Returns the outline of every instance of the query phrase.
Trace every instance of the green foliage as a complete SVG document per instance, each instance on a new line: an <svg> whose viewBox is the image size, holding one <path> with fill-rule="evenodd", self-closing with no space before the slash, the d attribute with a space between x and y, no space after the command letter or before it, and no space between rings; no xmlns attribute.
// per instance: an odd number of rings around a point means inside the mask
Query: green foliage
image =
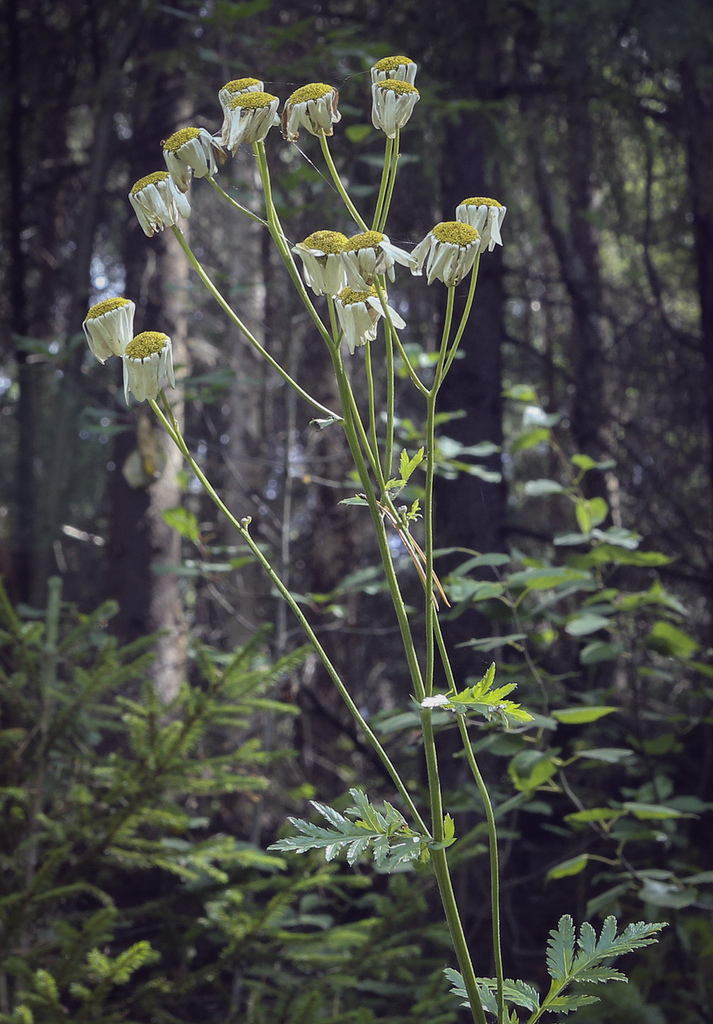
<svg viewBox="0 0 713 1024"><path fill-rule="evenodd" d="M356 1023L384 1019L407 1022L414 1006L431 1020L451 1024L454 1019L441 970L446 936L443 927L426 923L426 886L421 879L389 879L388 891L374 892L366 878L308 858L288 866L284 859L230 834L266 788L265 771L288 752L268 753L254 740L251 722L257 712L289 720L296 710L269 697L270 687L301 663L303 650L271 663L264 657L264 629L249 644L227 655L203 646L194 650L195 685L186 684L171 705L161 704L149 679L152 637L121 648L105 630L113 605L86 616L62 605L55 582L45 620L19 618L0 587L0 787L5 825L1 839L0 960L6 995L0 1010L1 1024L55 1024L68 1020L103 1024L225 1021L226 1007L249 1024L335 1019ZM390 818L362 804L369 821Z"/></svg>
<svg viewBox="0 0 713 1024"><path fill-rule="evenodd" d="M370 804L364 792L358 789L351 789L350 793L356 804L345 811L349 818L330 807L311 801L313 807L328 821L332 828L325 828L301 819L290 817L289 822L302 834L280 839L269 848L285 852L304 853L313 849L324 849L327 862L344 853L348 864L354 865L370 848L377 868L387 872L399 870L414 861L425 861L432 844L431 838L420 834L409 827L403 815L386 800L381 811ZM454 840L452 819L446 818L446 845L450 845Z"/></svg>
<svg viewBox="0 0 713 1024"><path fill-rule="evenodd" d="M594 928L587 922L583 922L575 942L575 928L571 916L565 915L559 920L558 928L551 931L547 952L547 969L551 979L550 987L542 1002L535 988L523 982L506 980L504 987L505 1002L531 1012L526 1024L534 1024L546 1013L565 1015L598 1001L598 997L587 993L563 994L574 983L600 984L609 981L628 981L627 976L611 968L610 964L614 959L655 942L657 934L666 926L661 923L639 923L630 925L618 936L616 919L610 916L604 922L598 939ZM495 998L496 980L480 978L478 984L485 1010L497 1016L497 1004ZM451 991L469 1005L462 978L458 971L447 968L445 972L452 985ZM510 1019L517 1021L518 1017L514 1015Z"/></svg>

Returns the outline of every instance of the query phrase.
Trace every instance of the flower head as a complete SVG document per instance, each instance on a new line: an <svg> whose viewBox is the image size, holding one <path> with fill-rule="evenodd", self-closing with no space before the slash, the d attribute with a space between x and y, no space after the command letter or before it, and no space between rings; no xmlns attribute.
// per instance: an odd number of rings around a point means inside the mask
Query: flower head
<svg viewBox="0 0 713 1024"><path fill-rule="evenodd" d="M493 251L496 244L502 245L500 230L507 208L494 199L479 197L475 197L462 200L456 210L456 220L469 224L477 230L481 236L480 251Z"/></svg>
<svg viewBox="0 0 713 1024"><path fill-rule="evenodd" d="M394 262L414 269L416 264L414 258L407 252L392 244L386 234L371 230L354 235L347 242L342 253L348 283L352 288L361 289L370 288L377 275L387 273L390 280L394 280Z"/></svg>
<svg viewBox="0 0 713 1024"><path fill-rule="evenodd" d="M303 126L314 135L324 134L329 136L333 134L332 125L342 120L338 108L339 93L337 89L324 83L311 83L294 91L284 104L282 119L282 135L291 143L299 137L299 128Z"/></svg>
<svg viewBox="0 0 713 1024"><path fill-rule="evenodd" d="M292 251L299 255L303 262L303 273L306 282L317 295L325 294L334 296L343 290L347 283L346 271L340 255L348 240L342 233L328 230L321 230L311 234L302 242L295 245Z"/></svg>
<svg viewBox="0 0 713 1024"><path fill-rule="evenodd" d="M83 323L83 328L91 351L103 364L110 355L122 356L133 335L133 321L136 307L132 301L122 297L117 297L101 301L90 308Z"/></svg>
<svg viewBox="0 0 713 1024"><path fill-rule="evenodd" d="M414 108L420 97L418 90L407 81L396 79L389 79L382 81L377 81L372 86L372 124L378 129L383 130L388 138L394 138L398 129L402 128L410 118Z"/></svg>
<svg viewBox="0 0 713 1024"><path fill-rule="evenodd" d="M208 175L212 177L217 171L218 167L226 158L219 142L205 128L186 127L174 133L163 144L163 154L169 173L179 189L184 192L188 189L192 175L199 178Z"/></svg>
<svg viewBox="0 0 713 1024"><path fill-rule="evenodd" d="M373 83L390 79L395 80L405 81L412 85L414 84L418 65L408 57L400 55L381 58L371 69L371 79Z"/></svg>
<svg viewBox="0 0 713 1024"><path fill-rule="evenodd" d="M221 142L234 154L242 143L252 144L264 140L272 126L280 122L277 112L279 99L271 94L262 91L250 90L233 95L227 102Z"/></svg>
<svg viewBox="0 0 713 1024"><path fill-rule="evenodd" d="M450 221L437 224L415 248L412 253L417 262L414 273L421 274L425 262L429 286L435 278L442 280L448 287L457 285L472 268L480 249L480 237L478 231L469 224L457 221Z"/></svg>
<svg viewBox="0 0 713 1024"><path fill-rule="evenodd" d="M385 315L376 289L372 287L365 291L357 291L347 286L335 299L335 307L350 353L354 354L356 347L362 346L376 338L378 320ZM392 307L388 306L389 318L394 327L401 329L406 326L404 321Z"/></svg>
<svg viewBox="0 0 713 1024"><path fill-rule="evenodd" d="M123 375L125 399L128 405L129 392L133 393L137 400L156 399L167 378L173 388L175 385L171 339L163 333L147 331L139 334L127 345L123 357Z"/></svg>
<svg viewBox="0 0 713 1024"><path fill-rule="evenodd" d="M224 117L223 124L219 135L223 136L227 128L228 120L227 112L230 99L239 94L251 91L255 91L260 92L264 91L264 83L260 80L250 77L246 77L233 80L222 86L218 93L218 97Z"/></svg>
<svg viewBox="0 0 713 1024"><path fill-rule="evenodd" d="M146 235L150 237L156 232L177 223L178 214L187 218L190 214L190 205L187 198L174 182L168 171L157 171L142 178L134 184L129 194L129 200Z"/></svg>

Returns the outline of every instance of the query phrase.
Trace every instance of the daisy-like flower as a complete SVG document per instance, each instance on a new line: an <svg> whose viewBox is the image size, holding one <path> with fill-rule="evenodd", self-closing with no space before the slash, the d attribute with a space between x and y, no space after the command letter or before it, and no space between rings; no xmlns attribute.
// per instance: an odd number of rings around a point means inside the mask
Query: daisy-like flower
<svg viewBox="0 0 713 1024"><path fill-rule="evenodd" d="M386 273L392 282L394 278L394 263L397 262L414 270L416 262L412 255L392 244L385 234L373 230L356 234L349 239L343 249L342 256L349 286L356 289L368 289L373 283L375 276Z"/></svg>
<svg viewBox="0 0 713 1024"><path fill-rule="evenodd" d="M342 233L329 230L320 230L311 234L302 242L296 244L292 250L303 260L303 272L306 283L318 295L324 294L335 296L344 289L347 283L346 271L340 255L348 240Z"/></svg>
<svg viewBox="0 0 713 1024"><path fill-rule="evenodd" d="M245 92L254 91L260 92L264 91L264 83L256 78L247 77L229 81L219 90L218 97L224 117L224 121L220 133L222 136L226 129L228 103L234 96Z"/></svg>
<svg viewBox="0 0 713 1024"><path fill-rule="evenodd" d="M376 289L372 287L365 291L357 291L347 286L335 299L336 311L351 355L357 347L362 346L376 338L378 321L385 315ZM404 321L392 307L388 306L391 323L395 328L402 329L406 326Z"/></svg>
<svg viewBox="0 0 713 1024"><path fill-rule="evenodd" d="M218 171L218 165L224 161L226 157L218 141L205 128L186 127L174 133L163 144L163 154L169 173L179 189L184 192L188 189L192 175L198 178L208 175L212 177Z"/></svg>
<svg viewBox="0 0 713 1024"><path fill-rule="evenodd" d="M122 356L133 335L133 321L136 307L132 301L122 297L116 297L101 301L90 308L83 323L83 327L90 350L102 364L112 355Z"/></svg>
<svg viewBox="0 0 713 1024"><path fill-rule="evenodd" d="M493 251L496 244L502 245L500 230L507 208L494 199L482 197L465 198L456 208L456 220L469 224L479 232L481 238L480 245L480 251Z"/></svg>
<svg viewBox="0 0 713 1024"><path fill-rule="evenodd" d="M371 69L371 79L373 83L390 79L395 80L405 81L412 85L414 84L418 65L408 57L400 55L381 58Z"/></svg>
<svg viewBox="0 0 713 1024"><path fill-rule="evenodd" d="M338 108L339 91L332 86L322 83L311 83L294 91L284 104L282 119L282 134L287 141L294 142L299 136L299 129L303 126L314 135L324 134L330 137L333 133L332 125L342 120Z"/></svg>
<svg viewBox="0 0 713 1024"><path fill-rule="evenodd" d="M480 237L478 231L469 224L458 221L450 221L437 224L411 252L417 263L414 274L421 274L425 262L429 286L436 277L449 287L457 285L472 268L476 257L480 250Z"/></svg>
<svg viewBox="0 0 713 1024"><path fill-rule="evenodd" d="M264 140L272 126L279 123L277 111L279 99L271 94L261 91L250 90L232 95L227 104L221 142L234 154L242 143L251 144Z"/></svg>
<svg viewBox="0 0 713 1024"><path fill-rule="evenodd" d="M395 79L375 82L372 86L372 124L378 129L383 130L388 138L394 138L398 129L402 128L409 120L416 104L420 98L419 91L412 85L406 81Z"/></svg>
<svg viewBox="0 0 713 1024"><path fill-rule="evenodd" d="M160 391L164 387L166 379L175 387L171 340L166 334L150 331L145 331L136 336L126 347L123 357L123 375L125 399L128 405L130 391L137 400L156 399Z"/></svg>
<svg viewBox="0 0 713 1024"><path fill-rule="evenodd" d="M175 183L168 171L157 171L142 178L134 184L129 194L129 200L146 235L150 237L156 232L177 223L178 214L184 217L190 216L190 205L188 199Z"/></svg>

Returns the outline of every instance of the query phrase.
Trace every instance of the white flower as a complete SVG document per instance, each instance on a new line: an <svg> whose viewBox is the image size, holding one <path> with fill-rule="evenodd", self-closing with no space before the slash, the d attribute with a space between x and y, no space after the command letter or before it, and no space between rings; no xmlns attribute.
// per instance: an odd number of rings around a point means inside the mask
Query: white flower
<svg viewBox="0 0 713 1024"><path fill-rule="evenodd" d="M292 250L303 260L303 272L306 283L318 295L324 294L335 296L344 289L347 283L346 271L340 255L347 241L346 236L339 232L327 230L321 230L311 234L302 242L295 245Z"/></svg>
<svg viewBox="0 0 713 1024"><path fill-rule="evenodd" d="M438 223L413 250L412 255L418 262L414 274L421 274L425 262L429 286L436 277L449 287L457 285L472 268L480 249L480 237L477 230L468 224L456 221Z"/></svg>
<svg viewBox="0 0 713 1024"><path fill-rule="evenodd" d="M330 137L333 133L332 125L342 120L338 108L339 93L337 89L324 83L311 83L294 91L284 104L282 119L282 134L287 141L294 142L299 136L299 128L303 126L314 135L324 134Z"/></svg>
<svg viewBox="0 0 713 1024"><path fill-rule="evenodd" d="M464 199L456 208L456 220L469 224L477 230L481 237L480 246L480 251L493 251L496 244L503 245L500 231L507 208L494 199L479 197Z"/></svg>
<svg viewBox="0 0 713 1024"><path fill-rule="evenodd" d="M100 362L104 363L110 355L122 356L133 335L133 321L136 307L132 301L122 297L117 297L101 301L90 308L83 323L83 328L91 351Z"/></svg>
<svg viewBox="0 0 713 1024"><path fill-rule="evenodd" d="M193 174L198 178L208 175L212 177L218 171L218 165L226 159L219 142L205 128L186 127L174 133L163 144L163 153L167 168L172 178L181 191L185 192L188 188Z"/></svg>
<svg viewBox="0 0 713 1024"><path fill-rule="evenodd" d="M279 123L278 111L279 99L271 94L261 91L250 90L233 95L227 103L221 141L234 156L241 143L252 144L264 140L272 126Z"/></svg>
<svg viewBox="0 0 713 1024"><path fill-rule="evenodd" d="M443 694L439 694L427 697L426 697L420 702L420 707L429 709L436 708L450 703L449 697Z"/></svg>
<svg viewBox="0 0 713 1024"><path fill-rule="evenodd" d="M134 184L129 194L129 200L146 235L150 237L156 232L177 223L178 214L187 218L190 214L190 205L188 199L175 183L167 171L158 171L144 177Z"/></svg>
<svg viewBox="0 0 713 1024"><path fill-rule="evenodd" d="M147 331L136 336L127 346L123 356L123 375L125 399L128 405L130 391L137 400L156 399L167 378L173 388L175 385L171 339L163 333Z"/></svg>
<svg viewBox="0 0 713 1024"><path fill-rule="evenodd" d="M356 347L362 346L376 338L378 320L385 315L377 292L374 286L365 291L357 291L347 287L335 299L336 310L350 353L354 354ZM390 321L395 328L403 329L406 325L404 321L392 307L388 306Z"/></svg>
<svg viewBox="0 0 713 1024"><path fill-rule="evenodd" d="M418 90L412 85L405 81L394 79L376 82L372 86L372 124L378 129L383 130L388 138L394 138L398 129L402 128L410 118L414 108L420 97Z"/></svg>
<svg viewBox="0 0 713 1024"><path fill-rule="evenodd" d="M408 57L400 55L381 58L371 69L371 78L372 84L379 81L394 80L407 81L410 85L414 84L418 65Z"/></svg>
<svg viewBox="0 0 713 1024"><path fill-rule="evenodd" d="M412 255L392 244L385 234L375 231L367 231L352 236L347 242L342 253L342 258L345 268L349 286L358 290L368 289L372 284L376 276L384 273L388 274L390 281L394 280L394 263L397 262L412 269L417 265Z"/></svg>
<svg viewBox="0 0 713 1024"><path fill-rule="evenodd" d="M221 136L225 133L228 122L227 116L228 102L236 95L251 91L255 91L260 92L264 91L264 83L260 80L249 77L233 80L227 83L219 90L218 97L224 117L223 124L220 131Z"/></svg>

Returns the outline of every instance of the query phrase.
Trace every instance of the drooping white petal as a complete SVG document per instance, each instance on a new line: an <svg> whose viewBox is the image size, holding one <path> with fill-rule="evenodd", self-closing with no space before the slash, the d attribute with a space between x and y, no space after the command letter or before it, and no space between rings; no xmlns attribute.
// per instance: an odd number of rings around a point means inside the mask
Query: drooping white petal
<svg viewBox="0 0 713 1024"><path fill-rule="evenodd" d="M97 359L103 363L112 355L122 356L133 335L133 321L136 307L132 301L121 297L104 300L92 306L88 312L83 324L83 328L90 349Z"/></svg>

